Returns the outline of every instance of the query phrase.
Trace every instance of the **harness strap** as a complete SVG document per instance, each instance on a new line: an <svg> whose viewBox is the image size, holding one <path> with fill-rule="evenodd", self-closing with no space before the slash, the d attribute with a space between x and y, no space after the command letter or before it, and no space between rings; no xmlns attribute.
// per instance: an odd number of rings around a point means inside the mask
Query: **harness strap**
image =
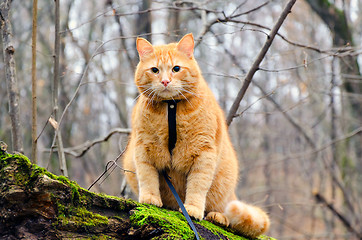
<svg viewBox="0 0 362 240"><path fill-rule="evenodd" d="M169 142L168 146L171 157L172 159L172 152L175 146L177 140L176 121L176 113L177 103L181 100L165 100L165 101L168 105L168 120L169 138ZM164 176L165 180L176 200L191 229L192 229L194 233L197 240L199 240L200 239L197 231L195 226L186 210L182 201L180 198L169 177L165 170L161 172L163 176Z"/></svg>
<svg viewBox="0 0 362 240"><path fill-rule="evenodd" d="M172 155L172 152L175 146L177 140L176 121L176 113L177 103L181 100L165 100L164 103L165 101L168 105L168 121L169 137L168 146L170 154Z"/></svg>

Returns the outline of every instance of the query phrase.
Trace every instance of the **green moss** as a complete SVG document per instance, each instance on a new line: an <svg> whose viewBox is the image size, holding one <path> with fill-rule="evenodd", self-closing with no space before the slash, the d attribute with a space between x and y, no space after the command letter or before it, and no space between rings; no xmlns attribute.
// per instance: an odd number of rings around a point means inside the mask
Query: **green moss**
<svg viewBox="0 0 362 240"><path fill-rule="evenodd" d="M261 236L260 236L256 239L263 240L277 240L274 238L263 235Z"/></svg>
<svg viewBox="0 0 362 240"><path fill-rule="evenodd" d="M205 221L201 221L200 224L201 225L208 229L216 235L220 236L221 233L223 235L228 238L226 239L233 240L249 240L249 239L236 234L234 230L230 228L224 228L216 225L204 220ZM256 240L274 240L276 239L266 236L262 235L255 239Z"/></svg>
<svg viewBox="0 0 362 240"><path fill-rule="evenodd" d="M131 222L139 227L148 224L155 226L160 226L171 239L179 238L181 236L182 239L194 239L194 234L188 225L184 217L180 212L164 209L158 208L154 206L150 205L139 205L133 212L130 217ZM205 220L202 221L193 221L196 223L204 227L209 230L214 234L222 239L222 236L226 237L231 240L249 240L241 236L235 234L233 230L228 228L227 229L213 224ZM274 240L266 236L261 236L256 239L263 240Z"/></svg>
<svg viewBox="0 0 362 240"><path fill-rule="evenodd" d="M65 226L69 224L71 224L81 228L82 230L87 231L93 227L104 226L108 225L108 218L99 214L88 211L83 205L82 207L66 206L59 203L57 205L58 211L57 222L55 222L55 225Z"/></svg>
<svg viewBox="0 0 362 240"><path fill-rule="evenodd" d="M70 202L72 203L66 205L59 202L57 203L58 213L56 224L66 225L68 224L72 224L86 229L95 226L104 225L108 225L108 218L91 212L86 209L85 204L88 202L86 196L81 196L79 192L80 186L75 182L63 176L57 176L48 172L47 170L31 163L29 159L25 156L20 154L10 154L2 152L0 163L2 173L6 167L12 163L16 163L16 169L10 177L14 179L16 184L22 188L31 190L36 182L39 178L39 176L46 175L52 179L57 180L69 186L71 191Z"/></svg>
<svg viewBox="0 0 362 240"><path fill-rule="evenodd" d="M161 209L151 205L142 205L134 209L130 217L131 222L139 227L147 224L155 226L160 226L167 234L170 239L180 238L183 239L194 239L194 234L188 225L183 215L179 212L165 209ZM249 240L234 233L233 229L226 229L219 226L213 224L207 221L203 220L204 221L193 221L196 223L204 227L209 230L214 234L222 239L222 236L226 237L231 240ZM258 239L262 240L273 239L265 236L261 236Z"/></svg>
<svg viewBox="0 0 362 240"><path fill-rule="evenodd" d="M57 180L71 187L71 195L72 203L76 205L80 203L81 198L78 190L80 187L76 182L70 181L67 177L63 176L57 176L49 172L45 169L36 165L32 164L29 159L25 156L20 154L9 154L3 152L1 160L1 169L8 165L13 161L15 161L17 165L17 169L14 174L14 176L17 185L25 187L27 189L31 189L34 185L34 184L38 179L40 175L46 175L53 180Z"/></svg>
<svg viewBox="0 0 362 240"><path fill-rule="evenodd" d="M177 239L181 237L183 239L194 239L194 234L188 225L183 215L178 212L165 209L158 208L152 205L141 205L134 210L130 217L132 223L139 227L148 224L155 226L162 226L163 229L171 239Z"/></svg>
<svg viewBox="0 0 362 240"><path fill-rule="evenodd" d="M225 230L225 229L219 226L215 225L210 222L206 221L201 221L200 224L201 225L208 229L213 233L218 236L223 235L229 239L232 240L247 240L247 239L238 235L234 234L232 229Z"/></svg>
<svg viewBox="0 0 362 240"><path fill-rule="evenodd" d="M21 186L27 186L29 182L33 179L34 179L34 175L30 174L32 167L32 165L27 157L23 155L19 154L11 154L5 153L7 154L4 154L1 160L1 168L5 168L13 162L15 161L17 165L17 169L16 170L11 176L15 179L16 183L17 184ZM27 173L29 174L23 174L25 173L23 172Z"/></svg>

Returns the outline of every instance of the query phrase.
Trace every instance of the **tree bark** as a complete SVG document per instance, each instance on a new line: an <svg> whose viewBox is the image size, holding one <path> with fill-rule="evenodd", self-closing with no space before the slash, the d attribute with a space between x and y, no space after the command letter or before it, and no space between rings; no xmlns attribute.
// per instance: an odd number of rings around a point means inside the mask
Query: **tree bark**
<svg viewBox="0 0 362 240"><path fill-rule="evenodd" d="M11 8L12 0L5 0L0 3L0 22L2 34L3 49L5 68L7 87L9 102L9 112L12 128L11 126L12 140L12 150L19 152L23 152L23 143L20 124L19 107L19 95L18 84L16 76L15 57L14 59L15 49L13 45L12 35L13 37L12 30L9 15Z"/></svg>

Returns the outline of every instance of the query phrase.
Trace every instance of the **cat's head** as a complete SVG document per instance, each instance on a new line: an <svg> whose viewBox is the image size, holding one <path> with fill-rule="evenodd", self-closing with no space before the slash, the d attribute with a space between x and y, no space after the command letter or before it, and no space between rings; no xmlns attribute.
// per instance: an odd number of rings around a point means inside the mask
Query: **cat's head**
<svg viewBox="0 0 362 240"><path fill-rule="evenodd" d="M165 45L154 46L146 40L142 38L137 38L137 50L139 54L140 60L135 73L135 82L141 94L155 101L175 99L188 99L196 95L196 91L200 76L200 71L198 65L193 56L194 46L194 41L192 33L186 35L177 43L172 43Z"/></svg>

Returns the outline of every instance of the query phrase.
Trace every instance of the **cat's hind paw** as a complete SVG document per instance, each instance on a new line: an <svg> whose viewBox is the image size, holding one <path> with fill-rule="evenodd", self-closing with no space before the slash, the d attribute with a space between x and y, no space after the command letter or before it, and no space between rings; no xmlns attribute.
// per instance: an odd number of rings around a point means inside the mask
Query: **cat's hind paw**
<svg viewBox="0 0 362 240"><path fill-rule="evenodd" d="M244 236L246 236L253 239L260 235L265 233L269 229L270 223L269 217L264 211L257 207L250 205L244 203L239 201L231 201L227 206L225 210L225 215L229 219L231 228L235 229L239 233Z"/></svg>
<svg viewBox="0 0 362 240"><path fill-rule="evenodd" d="M206 217L206 220L218 225L223 226L229 226L229 222L225 215L219 212L209 212Z"/></svg>
<svg viewBox="0 0 362 240"><path fill-rule="evenodd" d="M139 196L139 202L141 203L150 204L154 205L158 207L162 207L163 205L162 201L160 196L157 196L153 194L144 194Z"/></svg>
<svg viewBox="0 0 362 240"><path fill-rule="evenodd" d="M190 216L198 220L202 220L204 216L204 210L192 205L184 204L185 208ZM178 210L181 212L181 209Z"/></svg>

